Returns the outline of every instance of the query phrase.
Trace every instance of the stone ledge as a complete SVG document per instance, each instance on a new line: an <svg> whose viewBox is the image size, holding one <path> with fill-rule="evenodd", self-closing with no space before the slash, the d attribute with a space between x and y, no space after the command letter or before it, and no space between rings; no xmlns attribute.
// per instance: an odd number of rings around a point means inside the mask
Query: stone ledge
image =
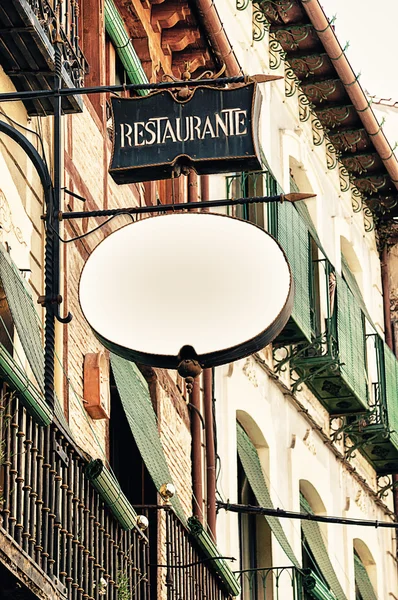
<svg viewBox="0 0 398 600"><path fill-rule="evenodd" d="M41 569L32 559L15 541L0 525L0 562L21 582L41 600L65 600L66 598L56 587L56 585Z"/></svg>

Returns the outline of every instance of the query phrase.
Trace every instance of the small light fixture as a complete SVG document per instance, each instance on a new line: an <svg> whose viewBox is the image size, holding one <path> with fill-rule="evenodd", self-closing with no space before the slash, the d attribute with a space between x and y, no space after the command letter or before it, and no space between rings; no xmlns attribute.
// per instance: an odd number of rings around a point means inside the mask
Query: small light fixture
<svg viewBox="0 0 398 600"><path fill-rule="evenodd" d="M175 495L176 491L175 486L171 483L165 483L160 487L159 492L161 496L165 502L169 502L171 498Z"/></svg>
<svg viewBox="0 0 398 600"><path fill-rule="evenodd" d="M144 515L138 515L137 518L136 523L138 527L141 531L145 531L148 527L149 526L149 522L148 518Z"/></svg>

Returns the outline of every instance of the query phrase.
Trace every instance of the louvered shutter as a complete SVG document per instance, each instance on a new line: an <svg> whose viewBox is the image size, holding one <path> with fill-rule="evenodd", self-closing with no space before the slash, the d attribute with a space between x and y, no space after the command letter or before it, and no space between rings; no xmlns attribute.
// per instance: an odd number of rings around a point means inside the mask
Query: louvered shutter
<svg viewBox="0 0 398 600"><path fill-rule="evenodd" d="M295 287L295 291L294 304L292 314L293 319L307 340L310 341L312 335L310 301L310 244L309 233L306 225L292 204L285 202L277 206L277 238L285 252L292 271Z"/></svg>
<svg viewBox="0 0 398 600"><path fill-rule="evenodd" d="M358 399L359 399L365 408L368 408L367 397L367 376L365 364L365 340L363 314L357 301L354 297L345 281L337 274L337 331L339 358L341 365L341 374L345 382Z"/></svg>

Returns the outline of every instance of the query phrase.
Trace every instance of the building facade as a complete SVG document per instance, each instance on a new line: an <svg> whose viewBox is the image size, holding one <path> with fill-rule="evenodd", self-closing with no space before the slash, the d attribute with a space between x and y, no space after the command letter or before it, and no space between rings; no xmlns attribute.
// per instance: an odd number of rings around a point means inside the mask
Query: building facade
<svg viewBox="0 0 398 600"><path fill-rule="evenodd" d="M356 600L398 598L396 513L398 502L394 497L398 459L398 373L394 337L396 291L394 220L397 209L398 162L318 0L195 0L42 0L0 0L1 91L21 94L13 98L0 95L1 227L0 268L1 294L0 599L185 599L303 600L313 598ZM105 350L86 324L79 305L78 286L84 262L103 238L132 221L128 214L70 220L60 217L59 232L50 219L49 189L57 184L57 161L61 163L60 213L155 206L163 204L303 193L315 195L305 201L220 207L217 212L250 221L274 235L288 257L295 285L294 310L285 328L269 346L232 364L204 370L190 393L178 373L135 364ZM192 170L172 179L117 185L109 174L113 133L109 90L79 95L79 87L118 86L120 96L147 95L148 89L129 90L128 85L234 76L270 75L268 82L258 84L263 99L259 128L261 170L197 176ZM54 311L61 317L55 320L54 404L47 401L45 324ZM57 76L70 93L62 95L61 133L56 137L56 98L31 92L52 89ZM49 262L60 262L58 308L46 295ZM309 514L311 520L290 518L284 512ZM182 273L172 288L187 285L187 274ZM251 307L236 306L236 321ZM167 288L159 290L159 311L167 293ZM343 522L316 521L330 515Z"/></svg>

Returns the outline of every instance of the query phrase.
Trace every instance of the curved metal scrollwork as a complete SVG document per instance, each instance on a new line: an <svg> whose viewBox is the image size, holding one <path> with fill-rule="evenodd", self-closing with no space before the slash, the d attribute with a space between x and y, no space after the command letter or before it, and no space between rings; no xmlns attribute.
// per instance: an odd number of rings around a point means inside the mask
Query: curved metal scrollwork
<svg viewBox="0 0 398 600"><path fill-rule="evenodd" d="M270 68L274 70L278 68L282 64L282 60L285 60L286 54L282 48L281 44L272 36L269 42L269 64Z"/></svg>
<svg viewBox="0 0 398 600"><path fill-rule="evenodd" d="M348 171L342 163L339 163L339 174L340 188L342 192L347 192L350 188L350 179Z"/></svg>
<svg viewBox="0 0 398 600"><path fill-rule="evenodd" d="M373 212L366 203L364 199L362 199L362 206L364 218L364 226L365 232L370 232L374 230L375 229L376 221L377 221L376 217Z"/></svg>
<svg viewBox="0 0 398 600"><path fill-rule="evenodd" d="M326 148L326 155L327 167L329 170L333 170L337 166L340 154L336 149L327 136L325 136Z"/></svg>
<svg viewBox="0 0 398 600"><path fill-rule="evenodd" d="M362 208L362 203L363 201L361 192L358 189L355 185L351 185L351 193L352 195L351 200L353 212L356 213L360 212Z"/></svg>
<svg viewBox="0 0 398 600"><path fill-rule="evenodd" d="M237 10L241 11L245 10L248 6L250 2L250 0L236 0L236 6Z"/></svg>
<svg viewBox="0 0 398 600"><path fill-rule="evenodd" d="M377 486L378 488L377 495L382 499L388 496L389 491L393 489L398 486L398 483L392 481L392 477L389 475L381 475L377 477Z"/></svg>
<svg viewBox="0 0 398 600"><path fill-rule="evenodd" d="M300 84L300 82L296 76L292 68L285 62L285 93L286 97L291 97L294 95Z"/></svg>
<svg viewBox="0 0 398 600"><path fill-rule="evenodd" d="M314 108L314 106L303 92L300 92L298 96L299 106L299 117L300 121L304 122L308 121L311 115Z"/></svg>
<svg viewBox="0 0 398 600"><path fill-rule="evenodd" d="M315 115L312 120L313 142L315 146L321 146L325 139L325 130L320 121Z"/></svg>
<svg viewBox="0 0 398 600"><path fill-rule="evenodd" d="M266 16L260 6L257 3L253 5L253 19L252 23L253 27L253 40L257 42L263 40L270 27L270 24Z"/></svg>

